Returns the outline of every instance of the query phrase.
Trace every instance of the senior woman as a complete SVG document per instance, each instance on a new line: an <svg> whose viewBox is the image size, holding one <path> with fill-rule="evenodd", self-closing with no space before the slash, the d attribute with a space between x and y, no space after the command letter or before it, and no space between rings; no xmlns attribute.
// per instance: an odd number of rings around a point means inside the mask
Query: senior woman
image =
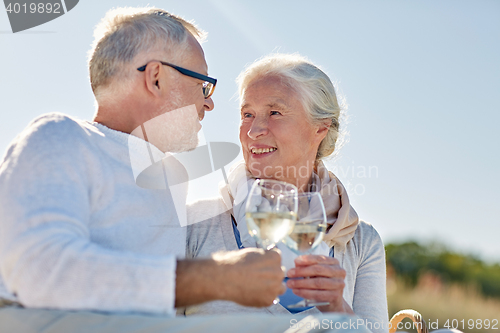
<svg viewBox="0 0 500 333"><path fill-rule="evenodd" d="M322 159L333 154L339 133L339 117L341 111L333 85L327 75L317 67L301 56L279 54L266 57L254 63L241 73L238 79L239 86L241 122L239 134L245 162L235 166L228 175L228 183L221 187L221 198L217 200L208 200L195 203L188 211L188 219L193 222L203 220L203 215L215 210L226 212L202 222L190 225L188 232L187 255L193 257L203 257L219 251L255 246L255 242L250 236L246 227L244 212L245 202L249 184L256 178L276 179L296 185L300 191L318 191L322 194L328 217L328 228L324 240L328 246L325 255L311 255L298 257L295 261L296 267L288 270L288 277L309 277L305 279L288 280L287 285L296 295L321 301L329 301L330 305L306 310L304 313L327 311L354 313L365 320L373 331L386 332L388 322L384 249L380 236L370 224L359 220L340 181L324 166ZM257 311L275 313L289 313L279 304L263 309L245 308L233 303L217 301L186 309L185 314L242 312Z"/></svg>

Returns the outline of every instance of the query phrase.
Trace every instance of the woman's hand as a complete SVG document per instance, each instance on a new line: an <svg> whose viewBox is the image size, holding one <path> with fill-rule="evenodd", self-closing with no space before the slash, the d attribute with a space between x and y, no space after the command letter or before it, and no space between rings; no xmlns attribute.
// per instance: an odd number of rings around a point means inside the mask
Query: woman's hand
<svg viewBox="0 0 500 333"><path fill-rule="evenodd" d="M289 270L287 274L289 278L293 278L304 277L304 279L289 279L286 284L296 295L307 299L323 302L329 302L329 305L321 306L316 307L323 312L342 312L354 314L351 308L343 299L343 290L345 286L344 280L346 275L345 270L339 265L339 261L334 258L321 255L303 255L295 258L295 263L296 267Z"/></svg>

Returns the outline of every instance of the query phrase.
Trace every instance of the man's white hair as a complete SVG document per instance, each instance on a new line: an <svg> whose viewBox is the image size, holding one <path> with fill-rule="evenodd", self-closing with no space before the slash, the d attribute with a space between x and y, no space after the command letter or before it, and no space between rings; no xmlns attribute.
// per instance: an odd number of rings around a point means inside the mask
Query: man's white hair
<svg viewBox="0 0 500 333"><path fill-rule="evenodd" d="M89 53L89 67L91 86L97 100L115 95L117 89L124 92L130 89L130 76L137 68L126 68L138 55L156 51L163 52L171 58L166 60L173 62L180 57L188 45L187 38L189 33L201 43L206 38L206 33L195 26L193 22L189 22L178 16L169 13L161 9L146 7L144 8L119 8L110 10L96 27L94 33L94 42ZM113 87L109 86L113 80Z"/></svg>
<svg viewBox="0 0 500 333"><path fill-rule="evenodd" d="M308 116L307 120L314 123L328 121L330 126L327 136L321 142L318 149L316 159L318 160L326 157L332 154L338 146L339 132L339 118L342 118L345 105L342 99L339 105L334 85L325 73L306 58L297 54L274 54L266 56L250 65L238 76L237 81L239 88L240 100L246 88L253 82L263 77L274 76L281 78L282 83L290 87L290 89L296 92Z"/></svg>

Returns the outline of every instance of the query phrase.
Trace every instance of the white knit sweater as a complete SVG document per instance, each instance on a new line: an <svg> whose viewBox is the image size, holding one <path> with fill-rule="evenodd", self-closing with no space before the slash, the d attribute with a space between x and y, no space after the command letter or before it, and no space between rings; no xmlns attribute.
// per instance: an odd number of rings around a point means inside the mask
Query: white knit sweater
<svg viewBox="0 0 500 333"><path fill-rule="evenodd" d="M0 166L0 274L3 279L0 283L0 297L18 301L27 307L100 310L110 312L150 312L162 314L173 314L175 297L175 279L176 257L184 257L186 229L179 226L169 191L144 189L136 185L130 160L151 164L144 140L108 128L100 124L75 120L60 114L49 114L36 119L19 135L8 149ZM152 146L152 153L156 162L165 155Z"/></svg>

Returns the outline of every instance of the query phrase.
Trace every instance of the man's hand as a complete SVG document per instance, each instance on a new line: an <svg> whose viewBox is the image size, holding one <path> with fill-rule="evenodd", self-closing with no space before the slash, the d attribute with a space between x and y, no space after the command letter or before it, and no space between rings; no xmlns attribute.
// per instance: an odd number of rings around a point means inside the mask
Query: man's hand
<svg viewBox="0 0 500 333"><path fill-rule="evenodd" d="M298 296L308 299L323 302L329 302L328 306L318 306L319 310L325 312L345 312L355 314L343 298L344 281L346 274L345 270L340 266L338 260L334 258L320 255L304 255L296 258L295 263L296 267L288 270L288 277L291 278L303 277L303 279L291 279L287 281L287 286Z"/></svg>
<svg viewBox="0 0 500 333"><path fill-rule="evenodd" d="M281 268L281 258L278 251L265 251L261 249L249 248L244 250L214 254L213 258L224 268L223 283L225 288L221 288L221 298L233 301L246 306L254 306L258 307L271 305L276 296L283 294L286 290L283 284L284 274Z"/></svg>
<svg viewBox="0 0 500 333"><path fill-rule="evenodd" d="M178 261L176 275L176 307L191 305L213 300L229 300L247 306L261 307L271 305L276 296L285 292L285 288L282 283L284 276L281 266L281 258L278 251L265 251L261 249L249 248L244 250L217 253L213 255L212 259L200 260L188 260Z"/></svg>

